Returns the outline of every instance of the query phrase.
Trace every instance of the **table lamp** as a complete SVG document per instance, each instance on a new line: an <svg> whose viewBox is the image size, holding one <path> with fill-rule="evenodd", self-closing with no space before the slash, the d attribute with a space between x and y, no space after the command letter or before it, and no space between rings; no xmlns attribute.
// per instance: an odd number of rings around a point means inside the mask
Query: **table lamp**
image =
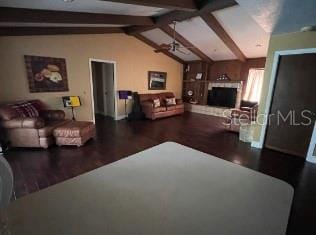
<svg viewBox="0 0 316 235"><path fill-rule="evenodd" d="M64 107L69 108L71 108L72 112L72 120L74 121L76 120L74 114L74 108L82 106L81 105L80 97L78 96L63 96L62 98L64 106Z"/></svg>
<svg viewBox="0 0 316 235"><path fill-rule="evenodd" d="M132 99L132 91L126 90L120 90L118 91L119 97L120 100L124 100L125 102L125 115L127 118L127 100Z"/></svg>

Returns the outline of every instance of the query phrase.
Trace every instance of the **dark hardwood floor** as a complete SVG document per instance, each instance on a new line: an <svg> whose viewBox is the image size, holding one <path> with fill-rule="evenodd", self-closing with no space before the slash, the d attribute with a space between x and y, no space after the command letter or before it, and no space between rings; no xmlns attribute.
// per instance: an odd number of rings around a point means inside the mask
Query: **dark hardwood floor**
<svg viewBox="0 0 316 235"><path fill-rule="evenodd" d="M222 119L198 114L185 113L184 115L153 121L148 120L128 122L123 120L116 122L111 119L100 116L96 117L97 133L97 138L88 142L85 146L80 148L74 147L52 147L47 150L41 149L12 149L6 156L13 169L15 181L13 200L73 177L123 158L166 141L173 141L216 156L280 179L286 181L294 187L295 192L287 234L316 234L315 222L316 216L316 165L305 162L302 158L288 155L265 149L261 151L250 147L250 145L240 142L237 134L228 132L223 128ZM273 213L273 207L270 212Z"/></svg>

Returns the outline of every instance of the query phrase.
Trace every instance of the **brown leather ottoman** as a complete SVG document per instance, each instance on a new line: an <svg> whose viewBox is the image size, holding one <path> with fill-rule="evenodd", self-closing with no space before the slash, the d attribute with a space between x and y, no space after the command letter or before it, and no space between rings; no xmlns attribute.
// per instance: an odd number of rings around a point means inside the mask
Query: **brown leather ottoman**
<svg viewBox="0 0 316 235"><path fill-rule="evenodd" d="M65 145L74 145L79 147L85 144L90 138L94 138L95 134L95 126L92 122L80 121L72 121L56 128L53 133L54 137L55 137L56 143L58 146Z"/></svg>

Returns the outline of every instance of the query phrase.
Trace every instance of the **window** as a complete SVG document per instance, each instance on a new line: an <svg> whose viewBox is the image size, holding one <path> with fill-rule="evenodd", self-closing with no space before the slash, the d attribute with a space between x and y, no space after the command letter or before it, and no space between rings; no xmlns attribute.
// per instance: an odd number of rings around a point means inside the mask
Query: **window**
<svg viewBox="0 0 316 235"><path fill-rule="evenodd" d="M243 99L247 101L255 102L259 102L261 93L263 79L264 73L264 69L250 69L247 81L246 90Z"/></svg>

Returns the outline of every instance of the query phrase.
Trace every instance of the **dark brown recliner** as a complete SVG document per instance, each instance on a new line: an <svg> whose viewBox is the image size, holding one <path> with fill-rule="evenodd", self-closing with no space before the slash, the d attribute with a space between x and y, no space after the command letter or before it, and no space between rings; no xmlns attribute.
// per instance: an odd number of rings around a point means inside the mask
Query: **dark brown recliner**
<svg viewBox="0 0 316 235"><path fill-rule="evenodd" d="M252 122L256 121L258 109L258 104L257 102L253 102L247 101L242 100L241 102L240 109L233 109L232 108L230 117L227 120L227 126L229 130L235 132L239 132L240 130L240 126L242 125L249 124Z"/></svg>
<svg viewBox="0 0 316 235"><path fill-rule="evenodd" d="M12 147L38 147L47 148L54 143L53 135L53 130L57 127L66 123L70 120L66 120L64 111L60 110L48 110L44 104L39 100L32 100L26 102L33 104L38 110L38 116L34 117L26 117L21 113L17 112L12 105L17 104L22 102L6 104L0 106L0 117L1 125L5 131L5 135L7 139Z"/></svg>
<svg viewBox="0 0 316 235"><path fill-rule="evenodd" d="M166 106L165 101L166 97L167 98L175 97L173 93L171 92L162 92L164 93L148 94L141 94L139 95L141 106L146 118L153 120L160 118L176 115L184 113L184 105L181 99L176 99L176 105L168 106ZM159 107L154 108L153 100L155 99L159 99L160 101L161 106Z"/></svg>

